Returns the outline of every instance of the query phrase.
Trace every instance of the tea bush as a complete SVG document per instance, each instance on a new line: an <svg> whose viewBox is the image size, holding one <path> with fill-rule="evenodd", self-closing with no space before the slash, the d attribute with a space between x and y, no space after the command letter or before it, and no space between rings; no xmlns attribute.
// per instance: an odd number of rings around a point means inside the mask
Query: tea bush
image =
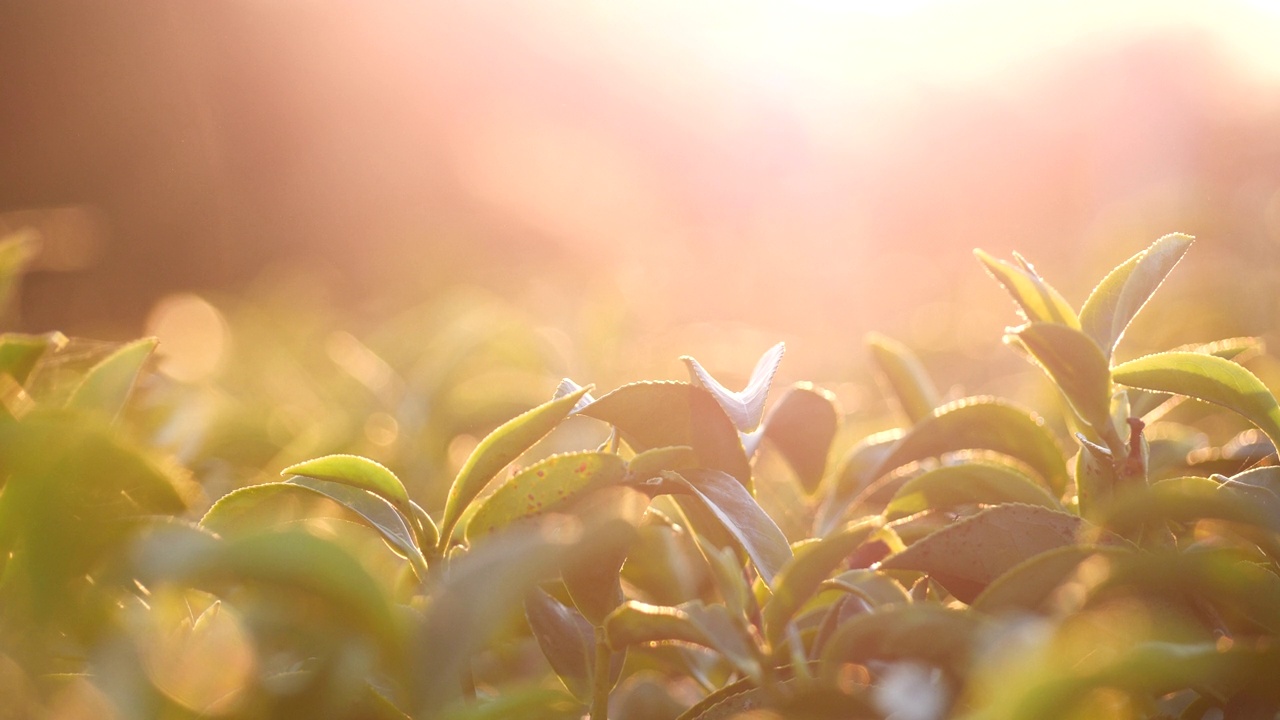
<svg viewBox="0 0 1280 720"><path fill-rule="evenodd" d="M764 352L741 392L729 389L688 356L689 382L635 382L601 393L565 379L547 401L496 425L442 483L453 426L427 413L450 388L461 343L431 345L429 382L404 382L378 402L321 378L297 391L319 409L360 401L359 418L379 402L420 411L401 467L310 448L352 436L350 422L318 438L272 433L248 399L222 412L149 371L154 339L118 345L12 333L0 337L0 675L7 717L607 718L1146 718L1274 717L1280 709L1280 575L1280 469L1274 464L1280 405L1242 363L1265 352L1256 338L1237 338L1116 362L1112 354L1132 321L1192 244L1189 237L1170 234L1111 271L1077 311L1021 256L1008 263L978 250L979 263L1011 295L1023 324L1008 330L1004 342L1041 369L1063 399L1061 426L1010 400L982 395L944 403L920 361L902 344L876 334L866 342L885 393L901 413L901 426L848 443L834 394L804 382L771 394L783 344ZM1173 421L1188 398L1236 415L1255 427L1216 447L1195 426ZM32 249L19 239L0 246L0 290L7 297ZM575 422L581 447L543 457L529 452L556 429ZM787 485L796 507L766 509L757 489ZM282 479L263 481L259 470L292 453ZM782 511L807 525L787 535L773 519Z"/></svg>

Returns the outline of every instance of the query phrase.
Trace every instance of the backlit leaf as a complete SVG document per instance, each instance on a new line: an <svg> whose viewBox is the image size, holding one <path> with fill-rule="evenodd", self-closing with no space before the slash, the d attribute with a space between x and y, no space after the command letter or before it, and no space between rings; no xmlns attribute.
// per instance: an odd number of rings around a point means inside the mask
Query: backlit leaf
<svg viewBox="0 0 1280 720"><path fill-rule="evenodd" d="M914 423L929 415L940 403L940 397L932 381L915 355L903 344L877 333L871 333L865 339L875 365L890 394L909 422Z"/></svg>
<svg viewBox="0 0 1280 720"><path fill-rule="evenodd" d="M6 333L0 336L0 373L7 374L20 384L25 383L29 375L45 352L51 348L55 349L67 344L67 338L60 333L55 332L39 335L34 335L15 333Z"/></svg>
<svg viewBox="0 0 1280 720"><path fill-rule="evenodd" d="M1019 260L1019 267L998 259L979 249L973 251L990 275L1005 288L1018 307L1020 314L1029 322L1042 322L1055 323L1078 329L1081 325L1074 310L1057 291L1041 278L1027 262L1015 254L1015 258Z"/></svg>
<svg viewBox="0 0 1280 720"><path fill-rule="evenodd" d="M0 317L4 316L9 309L16 284L30 262L37 254L39 246L38 237L34 231L26 231L9 234L0 239Z"/></svg>
<svg viewBox="0 0 1280 720"><path fill-rule="evenodd" d="M381 534L385 539L411 562L420 579L425 579L426 561L416 541L416 536L404 517L391 503L381 496L352 485L305 476L291 477L285 483L305 488L329 498L353 512Z"/></svg>
<svg viewBox="0 0 1280 720"><path fill-rule="evenodd" d="M595 651L594 629L576 610L562 604L540 588L535 588L526 598L524 604L525 614L534 637L551 666L569 691L583 703L590 703L592 695Z"/></svg>
<svg viewBox="0 0 1280 720"><path fill-rule="evenodd" d="M898 442L876 470L877 477L907 463L964 449L986 449L1007 455L1024 462L1041 475L1054 494L1059 496L1064 492L1068 477L1062 449L1039 417L1031 412L1005 400L989 397L974 397L944 405L915 426Z"/></svg>
<svg viewBox="0 0 1280 720"><path fill-rule="evenodd" d="M696 454L690 446L674 446L653 448L637 454L628 464L629 475L634 479L643 480L659 477L662 471L667 470L677 471L697 467L698 460Z"/></svg>
<svg viewBox="0 0 1280 720"><path fill-rule="evenodd" d="M700 466L720 470L736 478L746 487L750 487L751 469L737 430L717 402L705 389L685 383L671 382L643 382L625 385L609 393L582 410L581 414L601 420L615 426L629 445L638 452L664 447L687 445L693 448Z"/></svg>
<svg viewBox="0 0 1280 720"><path fill-rule="evenodd" d="M1258 426L1274 444L1280 444L1280 409L1274 396L1258 378L1238 364L1216 356L1189 352L1169 352L1145 356L1116 366L1113 370L1113 377L1117 383L1149 390L1183 395L1225 407L1238 413Z"/></svg>
<svg viewBox="0 0 1280 720"><path fill-rule="evenodd" d="M793 555L788 541L776 524L745 489L730 476L716 470L692 470L680 473L664 472L662 478L670 487L669 492L685 492L700 502L719 522L751 559L760 575L771 586L778 572Z"/></svg>
<svg viewBox="0 0 1280 720"><path fill-rule="evenodd" d="M912 515L927 509L948 510L960 505L979 504L995 505L1005 503L1022 503L1060 510L1060 505L1044 487L1011 466L992 462L971 461L936 468L909 479L897 491L885 510L885 517L890 520Z"/></svg>
<svg viewBox="0 0 1280 720"><path fill-rule="evenodd" d="M67 401L67 408L103 413L107 417L113 419L118 415L128 399L145 362L156 348L158 341L154 338L146 338L123 345L91 368Z"/></svg>
<svg viewBox="0 0 1280 720"><path fill-rule="evenodd" d="M723 605L706 605L697 601L683 604L677 607L657 606L629 600L607 619L605 626L610 645L616 650L633 645L671 641L692 643L716 650L738 669L749 677L758 680L762 670L758 651L741 620L730 616Z"/></svg>
<svg viewBox="0 0 1280 720"><path fill-rule="evenodd" d="M1006 612L1033 612L1041 609L1054 592L1070 577L1080 565L1091 558L1100 557L1105 558L1118 556L1132 551L1123 548L1088 545L1064 545L1033 556L1014 566L991 583L970 605L975 610L991 614Z"/></svg>
<svg viewBox="0 0 1280 720"><path fill-rule="evenodd" d="M1082 330L1095 341L1108 360L1130 323L1191 245L1193 238L1178 232L1162 237L1149 247L1133 256L1110 272L1091 293L1080 311L1080 325Z"/></svg>
<svg viewBox="0 0 1280 720"><path fill-rule="evenodd" d="M841 665L849 663L864 664L872 660L892 661L916 660L956 670L964 670L985 622L979 615L930 603L888 606L876 611L855 616L841 625L824 646L821 659L824 674L833 677Z"/></svg>
<svg viewBox="0 0 1280 720"><path fill-rule="evenodd" d="M758 361L744 390L736 392L730 391L709 374L698 361L688 355L680 357L688 367L693 383L708 390L739 431L750 432L759 426L770 385L785 352L785 343L778 343L765 352Z"/></svg>
<svg viewBox="0 0 1280 720"><path fill-rule="evenodd" d="M604 487L622 480L626 471L625 461L613 453L578 452L552 456L525 469L502 484L493 494L482 500L466 527L466 538L471 542L521 519L535 517L563 507L589 489Z"/></svg>
<svg viewBox="0 0 1280 720"><path fill-rule="evenodd" d="M912 570L927 573L962 602L971 603L993 581L1018 564L1047 550L1088 541L1106 545L1128 546L1124 540L1091 525L1077 516L1036 506L1015 504L992 507L950 525L920 540L882 562L880 567L884 569Z"/></svg>
<svg viewBox="0 0 1280 720"><path fill-rule="evenodd" d="M495 475L549 433L575 409L579 400L587 394L588 388L580 388L536 407L501 425L480 441L460 470L450 489L439 528L441 549L445 548L452 539L453 530L464 511Z"/></svg>
<svg viewBox="0 0 1280 720"><path fill-rule="evenodd" d="M804 490L811 495L816 491L825 473L830 447L837 432L841 413L837 407L834 395L803 382L787 391L771 410L764 423L764 435L781 453L797 476Z"/></svg>
<svg viewBox="0 0 1280 720"><path fill-rule="evenodd" d="M388 501L408 519L414 515L408 495L400 479L391 471L375 461L357 455L329 455L293 465L281 471L282 476L298 475L342 484L373 493Z"/></svg>
<svg viewBox="0 0 1280 720"><path fill-rule="evenodd" d="M1034 322L1010 332L1012 336L1017 338L1052 379L1078 416L1091 426L1100 429L1110 423L1111 377L1107 359L1095 342L1082 332L1062 325Z"/></svg>
<svg viewBox="0 0 1280 720"><path fill-rule="evenodd" d="M855 569L844 572L833 578L823 581L822 589L836 589L856 595L873 606L904 604L911 602L909 594L897 581L878 571L865 569Z"/></svg>
<svg viewBox="0 0 1280 720"><path fill-rule="evenodd" d="M839 565L880 526L879 518L868 518L858 523L852 524L828 536L799 548L792 559L781 568L772 584L773 595L762 609L762 617L766 638L772 647L780 647L785 636L786 626L805 602L809 600L834 569Z"/></svg>

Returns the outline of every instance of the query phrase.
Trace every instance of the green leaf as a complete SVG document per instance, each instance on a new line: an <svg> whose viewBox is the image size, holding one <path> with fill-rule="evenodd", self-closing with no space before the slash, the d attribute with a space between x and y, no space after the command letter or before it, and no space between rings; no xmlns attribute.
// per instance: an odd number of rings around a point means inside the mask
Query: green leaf
<svg viewBox="0 0 1280 720"><path fill-rule="evenodd" d="M414 517L410 499L402 482L393 472L375 461L360 456L337 454L314 459L293 465L281 471L282 476L303 476L346 485L373 493L392 504L406 519Z"/></svg>
<svg viewBox="0 0 1280 720"><path fill-rule="evenodd" d="M395 548L409 560L421 581L426 579L427 562L416 541L416 535L404 517L391 503L381 496L352 485L305 476L289 478L285 483L305 488L329 498L353 512L379 533Z"/></svg>
<svg viewBox="0 0 1280 720"><path fill-rule="evenodd" d="M412 512L411 519L414 524L420 547L429 550L438 546L440 537L439 529L426 511L414 501L410 500L410 508Z"/></svg>
<svg viewBox="0 0 1280 720"><path fill-rule="evenodd" d="M833 480L827 493L816 520L817 534L822 535L829 534L842 519L850 503L873 481L878 477L877 471L906 433L899 428L869 435L859 441L847 452L833 475Z"/></svg>
<svg viewBox="0 0 1280 720"><path fill-rule="evenodd" d="M844 572L833 578L824 581L820 586L824 589L835 589L854 594L873 606L880 606L910 603L911 599L908 593L897 581L878 571L865 569L855 569Z"/></svg>
<svg viewBox="0 0 1280 720"><path fill-rule="evenodd" d="M653 448L637 454L628 464L629 477L638 480L646 480L659 477L662 471L667 470L677 471L697 467L698 461L696 454L690 446L677 446Z"/></svg>
<svg viewBox="0 0 1280 720"><path fill-rule="evenodd" d="M773 594L761 611L766 640L775 648L781 647L786 634L787 625L803 605L811 598L831 572L844 561L861 544L881 526L878 518L868 518L850 525L833 534L799 548L792 559L781 568L772 586Z"/></svg>
<svg viewBox="0 0 1280 720"><path fill-rule="evenodd" d="M420 579L424 579L427 563L402 515L389 503L381 497L349 485L313 478L299 476L282 483L268 483L240 488L225 495L212 505L200 521L200 526L225 536L240 535L262 531L265 510L284 498L292 496L310 498L321 497L331 500L355 516L359 521L378 532L401 555L407 559Z"/></svg>
<svg viewBox="0 0 1280 720"><path fill-rule="evenodd" d="M1254 526L1274 532L1280 532L1280 498L1268 504L1266 495L1268 491L1242 483L1228 481L1224 483L1202 477L1182 477L1159 481L1147 487L1136 488L1120 495L1104 514L1102 523L1109 529L1121 534L1126 534L1146 524L1167 521L1189 522L1198 519L1217 519Z"/></svg>
<svg viewBox="0 0 1280 720"><path fill-rule="evenodd" d="M483 500L466 525L466 538L471 542L522 519L539 516L561 507L591 489L603 487L621 481L625 476L627 464L618 456L610 453L578 452L552 456L531 466L503 483L494 493Z"/></svg>
<svg viewBox="0 0 1280 720"><path fill-rule="evenodd" d="M1087 335L1094 339L1103 352L1105 358L1109 359L1128 326L1194 241L1192 237L1178 233L1163 236L1149 247L1133 256L1110 272L1091 293L1081 309L1080 326Z"/></svg>
<svg viewBox="0 0 1280 720"><path fill-rule="evenodd" d="M39 244L36 233L32 231L7 234L0 241L0 317L5 316L9 311L15 287L28 264L38 252Z"/></svg>
<svg viewBox="0 0 1280 720"><path fill-rule="evenodd" d="M561 572L564 584L574 605L592 626L600 627L607 616L623 602L624 598L620 583L620 570L636 537L630 533L609 536L594 548L593 556L582 561L564 566ZM595 492L574 508L575 513L592 523L615 522L623 523L630 528L638 527L650 503L650 498L638 491L626 486L615 486Z"/></svg>
<svg viewBox="0 0 1280 720"><path fill-rule="evenodd" d="M548 434L575 409L580 399L587 394L589 388L579 388L532 409L501 425L482 440L468 458L450 488L440 526L440 551L444 550L451 541L453 531L463 512L496 474Z"/></svg>
<svg viewBox="0 0 1280 720"><path fill-rule="evenodd" d="M122 409L132 391L144 364L156 347L158 340L154 338L146 338L123 345L91 368L67 401L67 408L104 413L109 419L114 419Z"/></svg>
<svg viewBox="0 0 1280 720"><path fill-rule="evenodd" d="M788 541L776 524L745 489L730 476L715 470L692 470L681 473L667 472L662 473L663 485L654 486L658 492L676 492L690 495L702 504L720 523L752 561L763 580L771 587L778 572L793 555Z"/></svg>
<svg viewBox="0 0 1280 720"><path fill-rule="evenodd" d="M526 598L524 604L525 614L534 637L555 673L574 696L584 703L591 703L593 686L595 647L594 631L591 625L575 610L561 603L540 588L535 588Z"/></svg>
<svg viewBox="0 0 1280 720"><path fill-rule="evenodd" d="M688 367L693 384L705 388L722 408L738 430L749 433L759 426L770 385L785 352L785 344L780 342L765 352L758 361L745 388L738 392L730 391L709 374L694 358L685 355L680 358Z"/></svg>
<svg viewBox="0 0 1280 720"><path fill-rule="evenodd" d="M1062 325L1034 322L1011 332L1052 379L1077 415L1089 425L1100 431L1110 423L1111 377L1107 359L1095 342L1082 332Z"/></svg>
<svg viewBox="0 0 1280 720"><path fill-rule="evenodd" d="M1076 516L1032 505L1008 504L986 509L935 532L880 563L882 569L912 570L927 573L962 602L970 603L993 581L1018 564L1038 554L1058 547L1090 541L1106 545L1128 546L1123 539L1092 526Z"/></svg>
<svg viewBox="0 0 1280 720"><path fill-rule="evenodd" d="M762 673L760 653L741 618L732 617L723 605L706 605L697 601L673 607L651 605L629 600L607 619L605 626L610 646L616 650L639 644L672 641L692 643L716 650L738 670L758 682Z"/></svg>
<svg viewBox="0 0 1280 720"><path fill-rule="evenodd" d="M948 510L961 505L983 504L1022 503L1058 510L1062 507L1041 485L1009 465L991 462L971 461L958 464L943 466L925 472L908 480L899 489L885 509L885 519L893 520L929 509Z"/></svg>
<svg viewBox="0 0 1280 720"><path fill-rule="evenodd" d="M641 382L623 386L609 393L582 410L581 414L601 420L615 426L629 445L638 452L659 448L683 445L693 447L699 466L721 470L736 478L746 487L750 487L751 469L737 430L717 402L705 389L679 382Z"/></svg>
<svg viewBox="0 0 1280 720"><path fill-rule="evenodd" d="M824 675L833 679L841 666L848 663L865 664L871 660L895 661L902 660L917 660L962 672L967 669L974 645L987 623L978 615L933 604L892 605L853 617L841 625L823 648L821 663Z"/></svg>
<svg viewBox="0 0 1280 720"><path fill-rule="evenodd" d="M304 532L288 531L254 534L229 540L179 545L155 543L141 551L140 565L144 572L144 583L158 580L181 583L222 594L239 586L259 591L270 589L284 590L327 605L337 619L373 635L394 659L402 658L405 647L405 632L390 600L359 562L333 543Z"/></svg>
<svg viewBox="0 0 1280 720"><path fill-rule="evenodd" d="M1065 490L1068 477L1062 449L1037 414L1001 399L989 397L972 397L945 405L913 427L898 443L875 471L876 478L907 463L964 449L987 449L1024 461L1043 478L1055 495L1060 496Z"/></svg>
<svg viewBox="0 0 1280 720"><path fill-rule="evenodd" d="M1239 363L1243 363L1265 352L1265 345L1260 338L1245 336L1225 339L1205 344L1192 344L1172 349L1176 351L1193 352L1212 355ZM1157 420L1184 398L1173 396L1167 393L1145 391L1131 388L1128 393L1130 399L1132 416L1142 418L1150 422ZM1157 416L1146 417L1159 407L1161 411Z"/></svg>
<svg viewBox="0 0 1280 720"><path fill-rule="evenodd" d="M1033 556L1014 566L991 583L971 604L971 608L984 613L993 614L1008 612L1034 612L1042 610L1055 591L1070 578L1081 564L1095 557L1114 558L1132 551L1123 548L1088 545L1065 545Z"/></svg>
<svg viewBox="0 0 1280 720"><path fill-rule="evenodd" d="M583 712L581 703L561 690L554 690L543 687L522 687L518 688L504 688L502 694L482 699L472 699L451 704L442 714L437 715L434 708L430 717L436 717L440 720L508 720L512 718L523 720L580 720Z"/></svg>
<svg viewBox="0 0 1280 720"><path fill-rule="evenodd" d="M928 416L940 403L940 397L932 381L916 356L903 344L877 333L866 335L866 341L879 376L890 390L890 394L910 423L915 423Z"/></svg>
<svg viewBox="0 0 1280 720"><path fill-rule="evenodd" d="M18 384L24 384L40 359L51 348L57 349L68 343L67 338L60 333L53 332L40 335L34 335L15 333L6 333L0 336L0 373L9 374Z"/></svg>
<svg viewBox="0 0 1280 720"><path fill-rule="evenodd" d="M1215 356L1189 352L1170 352L1150 355L1118 365L1113 370L1113 377L1118 383L1147 390L1183 395L1225 407L1238 413L1258 426L1276 446L1280 446L1280 409L1274 396L1258 378L1238 364Z"/></svg>
<svg viewBox="0 0 1280 720"><path fill-rule="evenodd" d="M990 275L1005 288L1016 304L1022 317L1029 322L1040 322L1055 323L1079 329L1080 322L1070 304L1036 272L1032 266L1015 253L1014 257L1019 261L1019 267L1000 260L979 249L973 252Z"/></svg>
<svg viewBox="0 0 1280 720"><path fill-rule="evenodd" d="M831 445L837 432L841 414L833 394L816 388L808 383L801 383L790 389L771 410L764 423L764 435L781 453L797 476L806 493L813 494L817 489L825 473Z"/></svg>

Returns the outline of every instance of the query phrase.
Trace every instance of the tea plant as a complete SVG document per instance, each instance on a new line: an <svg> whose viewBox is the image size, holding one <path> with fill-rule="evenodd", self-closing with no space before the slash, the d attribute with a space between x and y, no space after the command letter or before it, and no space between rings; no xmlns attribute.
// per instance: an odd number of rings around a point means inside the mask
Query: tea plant
<svg viewBox="0 0 1280 720"><path fill-rule="evenodd" d="M1005 262L978 251L978 260L1013 299L1024 324L1008 330L1004 341L1041 369L1061 397L1070 438L1060 436L1036 413L1009 400L981 395L943 404L921 362L904 345L875 334L866 341L886 395L901 412L903 425L838 448L844 414L831 393L801 382L767 402L784 347L764 352L743 391L732 391L688 357L689 382L636 382L602 394L565 379L549 400L503 423L477 443L439 502L426 501L390 469L359 455L327 455L288 466L282 479L229 491L202 513L200 485L158 454L124 411L156 342L84 349L60 336L0 335L0 559L0 678L16 699L17 716L56 714L73 699L130 717L533 718L817 718L1274 717L1280 709L1280 645L1280 470L1274 465L1280 407L1264 384L1240 363L1263 352L1259 340L1239 338L1116 362L1112 356L1129 325L1192 244L1187 236L1170 234L1104 277L1078 312L1024 259ZM1256 426L1218 448L1175 416L1187 398L1211 404ZM785 481L807 500L808 536L788 538L757 499L756 487ZM598 424L603 443L521 464L534 446L573 416ZM18 276L26 248L9 244L0 253L0 286ZM760 452L777 453L790 476L761 473Z"/></svg>

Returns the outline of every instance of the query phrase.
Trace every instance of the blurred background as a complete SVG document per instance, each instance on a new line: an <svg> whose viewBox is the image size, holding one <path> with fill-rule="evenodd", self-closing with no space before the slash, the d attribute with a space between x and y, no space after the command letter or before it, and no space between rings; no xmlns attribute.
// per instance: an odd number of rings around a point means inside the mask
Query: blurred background
<svg viewBox="0 0 1280 720"><path fill-rule="evenodd" d="M730 379L743 378L760 352L781 338L789 343L784 379L812 378L836 387L850 410L863 401L864 333L881 330L917 349L941 385L996 392L1011 372L1036 372L999 344L1001 329L1018 321L1008 301L972 258L971 248L1024 253L1077 306L1104 272L1168 231L1190 232L1199 241L1121 346L1121 360L1148 350L1242 334L1274 334L1280 305L1280 7L1270 2L1016 2L1009 0L795 2L481 3L134 0L124 3L29 0L0 5L0 230L39 233L45 248L22 291L20 328L110 339L158 333L175 377L193 381L218 370L223 354L289 342L372 383L391 347L436 348L448 327L519 327L548 359L538 370L608 387L644 377L684 377L677 356L687 352Z"/></svg>

